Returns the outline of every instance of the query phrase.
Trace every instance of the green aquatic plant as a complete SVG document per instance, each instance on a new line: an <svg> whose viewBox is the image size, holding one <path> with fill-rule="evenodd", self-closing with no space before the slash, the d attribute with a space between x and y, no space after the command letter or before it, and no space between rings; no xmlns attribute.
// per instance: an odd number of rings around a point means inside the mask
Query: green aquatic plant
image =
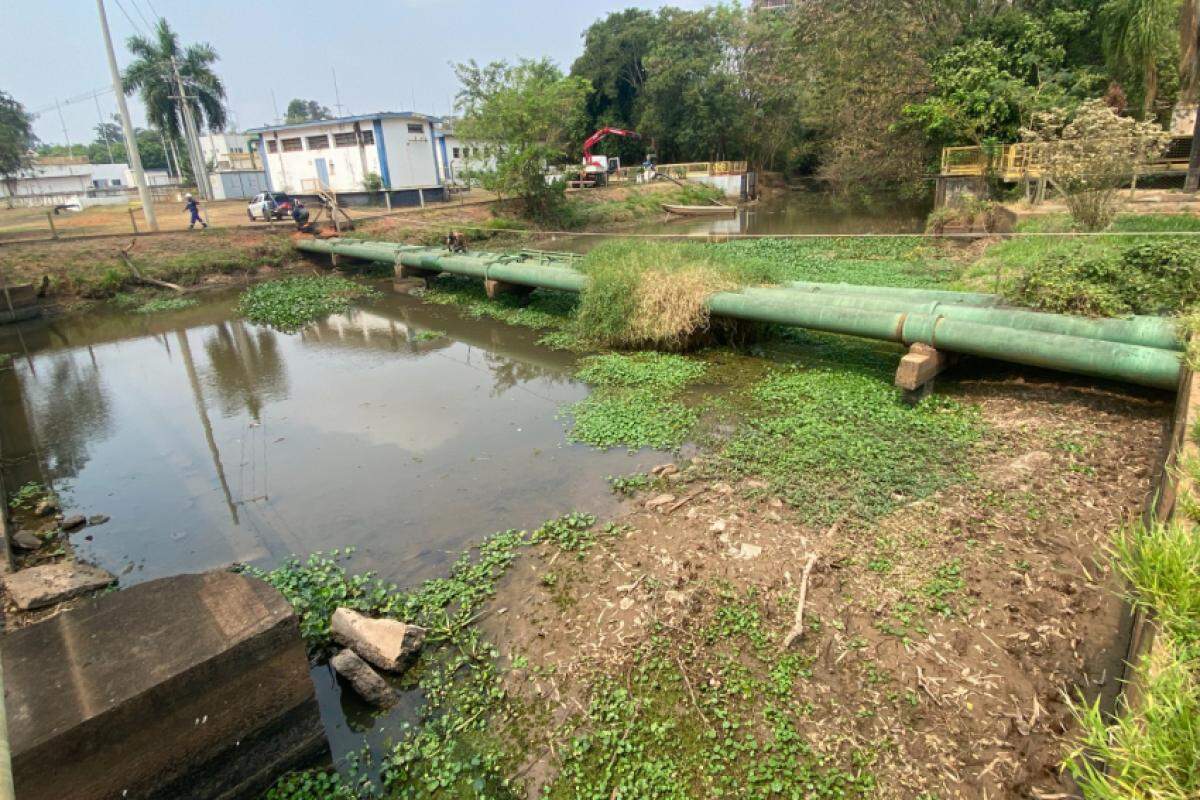
<svg viewBox="0 0 1200 800"><path fill-rule="evenodd" d="M443 338L447 335L445 331L435 330L421 330L409 335L409 340L415 342L420 342L431 341Z"/></svg>
<svg viewBox="0 0 1200 800"><path fill-rule="evenodd" d="M143 314L149 314L180 311L197 306L198 300L179 297L168 297L151 300L141 304L135 309L136 313Z"/></svg>
<svg viewBox="0 0 1200 800"><path fill-rule="evenodd" d="M268 325L287 332L293 332L314 321L329 315L346 311L354 300L377 296L378 291L338 276L307 277L288 278L258 284L247 289L239 299L238 312L253 322Z"/></svg>
<svg viewBox="0 0 1200 800"><path fill-rule="evenodd" d="M677 355L652 352L642 352L631 354L609 354L590 357L582 360L575 377L593 386L604 388L646 389L667 392L678 390L703 377L708 367L701 361Z"/></svg>

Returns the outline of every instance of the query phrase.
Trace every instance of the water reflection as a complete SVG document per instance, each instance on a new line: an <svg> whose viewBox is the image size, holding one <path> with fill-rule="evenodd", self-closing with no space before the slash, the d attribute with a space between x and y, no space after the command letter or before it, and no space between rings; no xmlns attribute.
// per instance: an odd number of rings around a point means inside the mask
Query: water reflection
<svg viewBox="0 0 1200 800"><path fill-rule="evenodd" d="M642 469L662 456L603 453L565 444L560 407L583 397L587 390L571 379L573 356L539 347L536 333L465 318L405 296L389 295L292 336L253 326L232 316L232 299L219 296L178 314L150 318L112 313L0 331L0 350L29 352L0 373L0 441L8 486L45 476L59 485L71 513L108 513L113 521L72 539L81 555L121 574L124 583L244 561L272 564L287 556L354 545L354 568L375 570L405 584L441 573L460 550L494 530L529 526L574 508L605 512L613 503L603 476Z"/></svg>

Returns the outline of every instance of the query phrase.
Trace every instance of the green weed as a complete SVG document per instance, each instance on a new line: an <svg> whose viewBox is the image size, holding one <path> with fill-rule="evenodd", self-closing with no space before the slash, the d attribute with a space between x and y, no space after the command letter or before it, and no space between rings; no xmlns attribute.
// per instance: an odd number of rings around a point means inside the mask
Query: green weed
<svg viewBox="0 0 1200 800"><path fill-rule="evenodd" d="M580 368L576 373L577 378L587 383L600 388L644 389L666 392L675 392L705 375L706 365L702 362L677 355L648 352L627 355L609 354L582 359Z"/></svg>
<svg viewBox="0 0 1200 800"><path fill-rule="evenodd" d="M716 463L721 470L737 476L764 479L809 521L828 523L848 513L870 519L968 476L965 456L982 431L978 410L941 397L930 398L914 408L904 405L897 390L875 375L820 369L777 371L750 389L751 412L744 425L720 451Z"/></svg>
<svg viewBox="0 0 1200 800"><path fill-rule="evenodd" d="M353 300L378 295L375 290L344 278L333 276L295 277L258 284L247 289L239 299L238 312L253 322L268 325L287 332L293 332L318 319L347 310Z"/></svg>
<svg viewBox="0 0 1200 800"><path fill-rule="evenodd" d="M423 342L436 340L444 337L447 335L445 331L435 330L423 330L410 334L409 339L414 342Z"/></svg>
<svg viewBox="0 0 1200 800"><path fill-rule="evenodd" d="M143 314L174 312L198 306L198 300L179 297L168 297L151 300L141 304L135 309L136 313Z"/></svg>
<svg viewBox="0 0 1200 800"><path fill-rule="evenodd" d="M597 392L568 408L567 412L573 419L573 425L568 435L569 440L605 449L615 447L669 449L678 447L683 443L698 421L699 412L680 403L664 399L647 390L619 390L606 392Z"/></svg>

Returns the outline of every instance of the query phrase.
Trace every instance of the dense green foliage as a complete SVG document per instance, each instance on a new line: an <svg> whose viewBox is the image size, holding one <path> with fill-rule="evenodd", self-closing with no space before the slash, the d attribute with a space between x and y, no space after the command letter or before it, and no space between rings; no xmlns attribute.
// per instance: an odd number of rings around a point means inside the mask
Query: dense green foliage
<svg viewBox="0 0 1200 800"><path fill-rule="evenodd" d="M199 302L195 299L180 297L167 297L153 299L139 305L134 311L141 314L149 314L180 311L196 306Z"/></svg>
<svg viewBox="0 0 1200 800"><path fill-rule="evenodd" d="M353 300L375 295L375 290L341 277L322 276L318 277L295 277L258 284L246 290L239 300L238 309L241 314L256 323L269 325L284 331L295 331L316 320L348 309Z"/></svg>
<svg viewBox="0 0 1200 800"><path fill-rule="evenodd" d="M1120 243L1108 242L1104 248L1077 244L1051 249L1029 262L1023 274L1007 288L1006 293L1014 302L1049 311L1101 316L1168 313L1185 310L1200 301L1200 244L1193 240L1167 238Z"/></svg>
<svg viewBox="0 0 1200 800"><path fill-rule="evenodd" d="M495 166L479 176L484 187L503 196L521 198L530 217L540 220L556 220L563 208L565 183L548 184L544 175L545 165L564 159L568 143L568 132L586 93L586 84L579 78L565 76L548 60L537 61L523 60L515 65L499 62L480 67L473 61L455 66L462 87L457 98L463 115L457 126L457 134L467 140L481 145L495 158Z"/></svg>
<svg viewBox="0 0 1200 800"><path fill-rule="evenodd" d="M294 98L288 104L285 111L285 124L295 124L308 121L333 119L333 115L327 107L314 100L306 100L299 98Z"/></svg>
<svg viewBox="0 0 1200 800"><path fill-rule="evenodd" d="M0 91L0 179L8 179L14 177L28 165L28 151L37 143L37 138L33 132L32 125L33 118L25 109L23 105L6 92Z"/></svg>
<svg viewBox="0 0 1200 800"><path fill-rule="evenodd" d="M631 9L610 14L586 29L584 51L570 71L591 84L574 141L607 124L640 131L643 141L609 140L602 148L636 164L652 139L662 162L746 158L762 168L816 174L841 190L856 194L897 184L921 191L920 181L941 145L1012 143L1036 113L1054 108L1072 109L1078 102L1107 94L1118 107L1128 99L1147 116L1160 116L1179 94L1180 0L1018 0L1012 3L879 0L839 0L827 3L798 3L766 13L724 6L690 10L668 7L655 12Z"/></svg>

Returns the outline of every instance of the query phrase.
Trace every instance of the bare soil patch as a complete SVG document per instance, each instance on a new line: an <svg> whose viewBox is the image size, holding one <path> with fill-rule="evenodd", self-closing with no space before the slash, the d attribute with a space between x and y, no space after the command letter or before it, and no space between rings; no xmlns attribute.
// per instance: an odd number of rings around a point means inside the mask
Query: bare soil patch
<svg viewBox="0 0 1200 800"><path fill-rule="evenodd" d="M1115 691L1122 655L1123 603L1102 551L1113 530L1143 508L1156 476L1170 412L1168 397L1077 384L988 378L963 380L951 389L959 400L979 404L988 431L969 456L974 477L868 524L843 520L824 528L809 527L753 477L734 484L702 479L703 463L669 467L618 522L625 526L581 557L550 547L518 563L504 582L484 625L489 636L516 666L508 678L509 691L548 712L547 736L534 735L526 776L531 798L567 763L552 730L586 732L592 688L604 682L628 682L650 652L679 673L676 718L725 736L714 713L742 669L770 681L786 657L798 679L781 685L783 698L820 763L872 775L875 796L891 798L1044 798L1072 796L1070 780L1059 772L1073 724L1063 699L1079 690L1090 697ZM786 651L782 644L795 623L800 594L805 596L801 633ZM644 712L634 728L659 724ZM745 698L751 709L772 698Z"/></svg>

